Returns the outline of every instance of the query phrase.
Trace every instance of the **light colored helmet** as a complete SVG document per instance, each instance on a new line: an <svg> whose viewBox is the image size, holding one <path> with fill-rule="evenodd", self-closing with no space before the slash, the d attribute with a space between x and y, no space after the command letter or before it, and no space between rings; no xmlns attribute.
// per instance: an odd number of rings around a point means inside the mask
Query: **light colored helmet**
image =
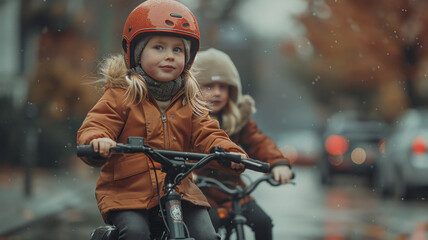
<svg viewBox="0 0 428 240"><path fill-rule="evenodd" d="M197 55L195 61L193 65L192 71L201 86L207 84L214 82L222 82L228 84L230 88L229 96L236 104L241 95L241 82L240 77L238 71L236 67L229 56L225 53L213 48L204 51L200 51Z"/></svg>

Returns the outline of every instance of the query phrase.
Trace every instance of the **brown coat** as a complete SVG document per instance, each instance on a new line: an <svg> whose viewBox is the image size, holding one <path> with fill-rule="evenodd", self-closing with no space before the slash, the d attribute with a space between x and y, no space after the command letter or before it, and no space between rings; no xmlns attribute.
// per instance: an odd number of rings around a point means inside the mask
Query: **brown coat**
<svg viewBox="0 0 428 240"><path fill-rule="evenodd" d="M166 121L162 122L162 114L153 97L149 94L148 99L137 105L124 105L125 89L112 87L106 89L103 96L88 114L78 132L77 141L78 145L87 145L93 138L108 137L120 143L126 143L127 137L132 136L144 137L145 144L155 149L163 149L179 151L188 151L204 153L208 153L213 146L220 146L229 152L245 152L230 140L224 131L220 129L217 121L211 119L208 114L202 117L196 117L193 113L190 104L185 104L183 90L178 93L171 101L169 106L164 113ZM159 187L162 198L163 181L166 174L158 170L161 166L157 163L152 163L145 154L129 154L127 155L113 155L102 167L96 188L96 197L100 211L104 220L108 223L107 212L111 210L126 209L150 209L158 204L157 188L155 170L159 181ZM197 205L209 207L207 200L194 182L190 175L175 189L182 195L183 199ZM224 168L214 162L212 165L224 171L234 172L233 170ZM86 158L81 159L91 165Z"/></svg>
<svg viewBox="0 0 428 240"><path fill-rule="evenodd" d="M288 164L288 160L284 158L282 154L276 146L275 142L261 132L254 121L249 120L241 130L241 131L229 137L233 140L233 141L242 147L248 154L251 158L270 163L271 167L277 165ZM204 168L196 171L198 175L214 178L222 182L228 182L245 187L244 183L239 175L233 175L229 173L220 171L216 169ZM215 188L211 188L207 189L202 189L203 192L212 206L217 208L223 207L231 211L231 197L221 192ZM241 202L244 203L254 199L248 197Z"/></svg>

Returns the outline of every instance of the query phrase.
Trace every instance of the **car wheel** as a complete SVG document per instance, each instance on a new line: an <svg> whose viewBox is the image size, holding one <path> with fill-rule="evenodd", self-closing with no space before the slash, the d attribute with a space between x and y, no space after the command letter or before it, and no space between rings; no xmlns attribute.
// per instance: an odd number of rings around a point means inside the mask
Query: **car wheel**
<svg viewBox="0 0 428 240"><path fill-rule="evenodd" d="M379 168L376 168L376 169L373 173L372 179L374 188L379 192L381 198L384 199L391 196L393 193L393 191L391 185L387 183L385 177L382 172Z"/></svg>
<svg viewBox="0 0 428 240"><path fill-rule="evenodd" d="M396 178L394 184L394 198L401 200L407 200L409 191L407 183L405 181L400 173L397 173Z"/></svg>
<svg viewBox="0 0 428 240"><path fill-rule="evenodd" d="M382 199L385 199L393 195L393 190L391 186L388 186L386 182L382 179L379 178L382 178L378 176L376 181L376 186Z"/></svg>
<svg viewBox="0 0 428 240"><path fill-rule="evenodd" d="M323 166L322 168L321 166L320 173L321 182L323 185L327 185L331 184L331 174L329 168L325 166Z"/></svg>

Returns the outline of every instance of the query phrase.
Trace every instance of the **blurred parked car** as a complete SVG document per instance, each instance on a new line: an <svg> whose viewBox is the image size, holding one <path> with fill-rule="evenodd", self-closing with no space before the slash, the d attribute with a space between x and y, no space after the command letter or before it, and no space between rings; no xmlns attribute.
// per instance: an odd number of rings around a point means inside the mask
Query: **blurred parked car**
<svg viewBox="0 0 428 240"><path fill-rule="evenodd" d="M324 184L330 183L332 176L336 174L351 174L367 176L370 184L373 184L373 179L378 160L381 156L384 150L385 138L387 136L388 126L380 117L350 110L337 113L333 115L328 119L323 136L324 145L323 154L318 164L321 176L321 182Z"/></svg>
<svg viewBox="0 0 428 240"><path fill-rule="evenodd" d="M289 159L292 165L304 165L308 166L315 165L318 160L320 156L321 150L321 138L319 134L316 130L306 129L302 129L300 130L296 130L288 131L284 132L277 142L277 144L283 155Z"/></svg>
<svg viewBox="0 0 428 240"><path fill-rule="evenodd" d="M397 120L387 141L385 157L379 162L379 166L376 185L383 196L393 193L397 197L407 198L411 190L417 187L428 187L428 156L427 152L428 134L428 109L410 109Z"/></svg>

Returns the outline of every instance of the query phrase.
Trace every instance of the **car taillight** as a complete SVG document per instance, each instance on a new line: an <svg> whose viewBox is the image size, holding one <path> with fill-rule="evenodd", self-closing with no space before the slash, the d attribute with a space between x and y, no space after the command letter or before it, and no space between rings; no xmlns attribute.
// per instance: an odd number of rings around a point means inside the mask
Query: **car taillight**
<svg viewBox="0 0 428 240"><path fill-rule="evenodd" d="M380 153L384 154L386 150L386 140L387 140L386 138L382 138L379 142L378 147Z"/></svg>
<svg viewBox="0 0 428 240"><path fill-rule="evenodd" d="M325 142L325 148L328 153L332 155L339 155L343 154L348 150L349 146L349 144L346 138L342 136L334 135L332 135L328 137Z"/></svg>
<svg viewBox="0 0 428 240"><path fill-rule="evenodd" d="M427 144L425 138L421 136L417 136L413 141L412 146L412 150L413 154L422 154L426 153L427 148Z"/></svg>

